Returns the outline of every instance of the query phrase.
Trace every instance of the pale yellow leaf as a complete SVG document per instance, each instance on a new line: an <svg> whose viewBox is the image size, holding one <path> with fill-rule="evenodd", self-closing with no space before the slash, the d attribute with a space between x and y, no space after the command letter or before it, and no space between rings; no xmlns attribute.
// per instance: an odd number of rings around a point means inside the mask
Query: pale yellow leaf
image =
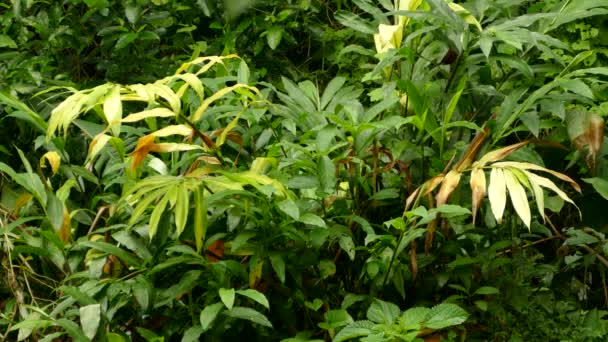
<svg viewBox="0 0 608 342"><path fill-rule="evenodd" d="M177 143L157 143L149 145L149 151L152 152L165 152L163 153L170 152L187 151L194 150L199 150L203 149L203 147L196 145Z"/></svg>
<svg viewBox="0 0 608 342"><path fill-rule="evenodd" d="M473 224L476 220L476 215L482 201L486 194L486 179L485 172L482 170L484 169L474 168L471 173L470 185L472 192L472 208Z"/></svg>
<svg viewBox="0 0 608 342"><path fill-rule="evenodd" d="M501 224L506 204L506 187L504 174L502 169L498 168L492 168L490 176L490 183L488 189L488 197L490 201L492 212L497 222Z"/></svg>
<svg viewBox="0 0 608 342"><path fill-rule="evenodd" d="M436 207L439 207L447 203L449 197L454 190L458 185L461 177L461 173L451 169L445 177L443 181L439 191L436 197Z"/></svg>
<svg viewBox="0 0 608 342"><path fill-rule="evenodd" d="M89 146L88 160L92 160L99 153L108 142L108 141L112 138L103 132L94 137Z"/></svg>
<svg viewBox="0 0 608 342"><path fill-rule="evenodd" d="M60 165L61 159L59 155L56 151L50 151L46 153L45 153L40 160L40 165L41 167L45 167L45 161L46 159L51 167L53 175L54 174L58 171Z"/></svg>
<svg viewBox="0 0 608 342"><path fill-rule="evenodd" d="M200 79L195 75L190 73L184 74L178 74L172 77L174 78L178 78L182 80L195 91L195 92L200 99L204 99L204 88L202 83ZM183 96L188 87L181 87L177 94L179 97Z"/></svg>
<svg viewBox="0 0 608 342"><path fill-rule="evenodd" d="M122 108L122 102L120 96L120 91L121 87L117 85L113 87L113 88L106 96L103 103L103 108L104 114L109 126L111 131L114 136L119 136L120 132L120 121L121 123L123 109Z"/></svg>
<svg viewBox="0 0 608 342"><path fill-rule="evenodd" d="M574 180L567 176L563 174L540 166L535 164L524 162L498 162L493 164L493 166L504 167L511 167L523 170L534 170L541 171L549 173L558 178L571 184L571 185L576 191L580 193L581 191L580 187Z"/></svg>
<svg viewBox="0 0 608 342"><path fill-rule="evenodd" d="M530 172L525 171L531 183L534 182L543 187L551 190L564 200L576 206L573 200L568 197L567 194L557 187L552 181L547 178L539 176Z"/></svg>
<svg viewBox="0 0 608 342"><path fill-rule="evenodd" d="M210 61L197 73L197 75L201 74L205 72L214 65L218 63L223 64L223 60L225 59L240 58L235 54L231 54L224 56L211 56L199 57L189 62L183 64L176 72L176 74L179 74L190 67L190 66L199 64Z"/></svg>
<svg viewBox="0 0 608 342"><path fill-rule="evenodd" d="M165 137L173 135L189 136L192 135L193 131L191 127L184 125L172 125L163 128L150 134L151 135L155 137Z"/></svg>
<svg viewBox="0 0 608 342"><path fill-rule="evenodd" d="M509 195L515 211L524 223L530 230L531 218L531 214L529 205L526 193L524 188L510 170L507 169L503 169L503 172L507 189L508 189Z"/></svg>
<svg viewBox="0 0 608 342"><path fill-rule="evenodd" d="M147 118L156 117L175 117L177 114L166 108L160 107L135 113L131 114L121 120L124 123L131 123L139 121Z"/></svg>
<svg viewBox="0 0 608 342"><path fill-rule="evenodd" d="M161 83L155 83L153 84L146 84L145 86L149 92L155 94L155 98L157 96L163 98L170 106L174 113L179 113L181 109L181 103L180 99L174 91L166 85Z"/></svg>
<svg viewBox="0 0 608 342"><path fill-rule="evenodd" d="M405 209L406 211L409 210L409 209L414 201L415 201L419 194L421 189L421 187L418 187L415 191L410 194L406 200L406 204Z"/></svg>

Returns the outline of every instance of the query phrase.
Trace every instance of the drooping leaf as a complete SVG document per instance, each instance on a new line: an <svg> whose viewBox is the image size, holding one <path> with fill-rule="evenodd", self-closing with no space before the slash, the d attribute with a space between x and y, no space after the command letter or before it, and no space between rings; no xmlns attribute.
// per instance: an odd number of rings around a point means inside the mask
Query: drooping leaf
<svg viewBox="0 0 608 342"><path fill-rule="evenodd" d="M213 322L216 318L219 313L224 309L224 303L216 303L211 305L206 306L201 312L200 317L200 322L202 327L204 331L208 330Z"/></svg>
<svg viewBox="0 0 608 342"><path fill-rule="evenodd" d="M239 290L236 292L240 295L245 296L255 301L264 306L268 309L270 309L270 306L268 300L265 295L258 291L253 289L248 289L244 290Z"/></svg>
<svg viewBox="0 0 608 342"><path fill-rule="evenodd" d="M505 180L506 186L514 208L519 217L520 217L528 229L530 229L531 219L531 214L527 197L524 188L513 174L509 169L503 169L503 173Z"/></svg>
<svg viewBox="0 0 608 342"><path fill-rule="evenodd" d="M482 169L478 168L474 168L471 172L470 186L472 193L472 208L473 224L476 220L476 215L478 210L481 205L481 201L482 201L486 194L486 178L485 173Z"/></svg>
<svg viewBox="0 0 608 342"><path fill-rule="evenodd" d="M436 206L439 207L446 204L449 197L458 185L462 174L459 172L452 170L448 172L448 173L443 180L441 187L436 197Z"/></svg>
<svg viewBox="0 0 608 342"><path fill-rule="evenodd" d="M506 204L506 184L505 177L501 168L492 168L490 176L490 183L488 189L488 196L490 201L492 212L497 222L501 224L504 211Z"/></svg>
<svg viewBox="0 0 608 342"><path fill-rule="evenodd" d="M92 340L95 336L100 323L101 317L101 308L100 304L89 304L91 305L84 306L79 309L80 316L80 320L83 332L85 336Z"/></svg>
<svg viewBox="0 0 608 342"><path fill-rule="evenodd" d="M233 307L232 309L225 312L226 315L235 318L248 320L255 323L271 328L273 327L271 322L261 313L253 309L245 307Z"/></svg>

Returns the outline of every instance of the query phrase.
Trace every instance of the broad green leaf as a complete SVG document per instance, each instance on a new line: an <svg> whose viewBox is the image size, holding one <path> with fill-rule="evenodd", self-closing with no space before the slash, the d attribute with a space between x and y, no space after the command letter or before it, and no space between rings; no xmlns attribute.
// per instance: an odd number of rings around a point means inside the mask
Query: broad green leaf
<svg viewBox="0 0 608 342"><path fill-rule="evenodd" d="M134 257L124 250L109 243L97 241L84 241L77 244L98 250L100 251L117 256L119 258L129 265L132 266L139 267L140 263L138 259Z"/></svg>
<svg viewBox="0 0 608 342"><path fill-rule="evenodd" d="M570 229L566 232L570 237L565 240L564 245L569 245L574 246L588 244L592 244L596 243L600 241L599 239L581 230L577 229Z"/></svg>
<svg viewBox="0 0 608 342"><path fill-rule="evenodd" d="M95 336L100 323L101 317L101 308L100 304L92 304L79 308L80 320L83 332L88 339L93 339Z"/></svg>
<svg viewBox="0 0 608 342"><path fill-rule="evenodd" d="M559 85L566 90L585 97L592 99L594 99L593 93L591 89L584 82L579 79L559 79Z"/></svg>
<svg viewBox="0 0 608 342"><path fill-rule="evenodd" d="M211 305L206 306L202 311L200 315L200 322L202 327L204 331L208 330L213 322L216 318L219 313L224 309L224 303L216 303Z"/></svg>
<svg viewBox="0 0 608 342"><path fill-rule="evenodd" d="M327 156L324 155L319 157L318 164L317 163L318 171L318 177L321 188L322 191L329 194L334 192L334 187L335 189L337 179L335 174L336 170L335 166L332 160Z"/></svg>
<svg viewBox="0 0 608 342"><path fill-rule="evenodd" d="M465 322L469 315L465 310L454 304L439 304L431 309L423 325L425 327L437 330L452 326L461 324Z"/></svg>
<svg viewBox="0 0 608 342"><path fill-rule="evenodd" d="M248 320L255 323L271 328L273 327L271 322L264 315L257 311L253 309L245 307L235 307L225 312L226 315L235 318Z"/></svg>
<svg viewBox="0 0 608 342"><path fill-rule="evenodd" d="M240 295L241 295L245 296L255 301L264 306L268 309L270 309L269 303L265 295L253 289L247 289L245 290L239 290L236 292Z"/></svg>
<svg viewBox="0 0 608 342"><path fill-rule="evenodd" d="M515 210L518 215L522 220L528 229L530 229L531 219L531 214L527 197L524 188L510 170L504 168L503 172L507 189L512 203Z"/></svg>
<svg viewBox="0 0 608 342"><path fill-rule="evenodd" d="M376 323L389 325L393 324L395 320L401 313L401 311L397 305L377 299L372 302L367 312L367 319L368 319Z"/></svg>
<svg viewBox="0 0 608 342"><path fill-rule="evenodd" d="M300 213L299 209L297 205L294 201L290 199L286 199L278 203L278 208L290 217L295 220L298 220L300 217Z"/></svg>
<svg viewBox="0 0 608 342"><path fill-rule="evenodd" d="M488 197L490 201L492 213L493 213L495 218L498 223L501 223L504 211L506 204L506 182L504 174L503 169L495 167L491 169L490 179L490 183L488 189Z"/></svg>
<svg viewBox="0 0 608 342"><path fill-rule="evenodd" d="M220 288L219 291L220 298L224 304L229 310L233 308L235 297L235 291L232 287L231 289Z"/></svg>
<svg viewBox="0 0 608 342"><path fill-rule="evenodd" d="M582 180L589 184L591 184L597 193L601 195L604 199L608 200L608 181L604 179L596 177L594 178L583 178Z"/></svg>
<svg viewBox="0 0 608 342"><path fill-rule="evenodd" d="M269 258L271 263L271 265L275 272L281 283L285 283L285 263L281 255L276 253L272 253L274 254L270 254Z"/></svg>
<svg viewBox="0 0 608 342"><path fill-rule="evenodd" d="M200 341L200 336L204 333L204 329L199 325L194 325L196 326L192 326L185 331L183 336L181 342L196 342Z"/></svg>
<svg viewBox="0 0 608 342"><path fill-rule="evenodd" d="M339 240L339 244L342 250L345 251L351 260L352 261L354 261L355 257L355 251L356 251L354 242L351 236L347 235L342 235Z"/></svg>
<svg viewBox="0 0 608 342"><path fill-rule="evenodd" d="M340 342L344 341L358 337L366 336L372 334L375 324L370 321L357 321L348 325L339 331L334 337L332 341L335 342Z"/></svg>
<svg viewBox="0 0 608 342"><path fill-rule="evenodd" d="M283 34L283 30L281 27L277 26L272 26L265 31L265 32L268 45L271 49L275 50L281 42Z"/></svg>
<svg viewBox="0 0 608 342"><path fill-rule="evenodd" d="M325 221L320 217L312 213L306 213L302 215L301 215L298 221L307 224L323 228L327 228Z"/></svg>
<svg viewBox="0 0 608 342"><path fill-rule="evenodd" d="M136 33L131 32L121 35L120 37L116 42L114 49L116 50L120 50L126 47L131 44L134 40L138 38L138 34Z"/></svg>
<svg viewBox="0 0 608 342"><path fill-rule="evenodd" d="M428 316L431 311L431 308L421 307L415 307L409 309L405 311L401 317L401 321L408 326L420 326Z"/></svg>

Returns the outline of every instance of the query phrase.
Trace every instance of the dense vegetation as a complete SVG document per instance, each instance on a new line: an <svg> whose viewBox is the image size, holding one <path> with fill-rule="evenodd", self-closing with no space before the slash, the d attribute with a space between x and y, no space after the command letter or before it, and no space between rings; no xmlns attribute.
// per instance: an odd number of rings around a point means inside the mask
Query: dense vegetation
<svg viewBox="0 0 608 342"><path fill-rule="evenodd" d="M608 237L608 164L604 117L608 114L608 3L602 0L472 0L457 3L444 0L127 0L16 0L0 3L0 339L14 341L347 341L605 341L608 337Z"/></svg>

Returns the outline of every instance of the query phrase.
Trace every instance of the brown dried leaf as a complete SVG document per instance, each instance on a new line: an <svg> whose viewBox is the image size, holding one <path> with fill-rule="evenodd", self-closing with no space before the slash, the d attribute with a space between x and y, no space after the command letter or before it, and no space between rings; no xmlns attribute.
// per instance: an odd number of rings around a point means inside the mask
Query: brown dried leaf
<svg viewBox="0 0 608 342"><path fill-rule="evenodd" d="M150 151L154 142L155 137L152 135L146 135L138 140L137 146L133 154L133 159L131 169L135 169L139 167L143 162Z"/></svg>
<svg viewBox="0 0 608 342"><path fill-rule="evenodd" d="M436 207L439 207L447 203L448 198L454 190L458 185L461 177L461 173L454 170L451 170L445 177L442 183L442 185L436 197Z"/></svg>
<svg viewBox="0 0 608 342"><path fill-rule="evenodd" d="M483 131L477 133L476 135L469 145L462 159L455 165L454 170L461 172L468 167L469 167L475 158L479 150L483 144L490 130L484 124Z"/></svg>
<svg viewBox="0 0 608 342"><path fill-rule="evenodd" d="M430 180L426 182L425 181L426 187L426 188L423 194L423 196L425 196L432 192L439 184L441 184L445 177L443 174L441 174L434 177Z"/></svg>
<svg viewBox="0 0 608 342"><path fill-rule="evenodd" d="M504 147L497 150L491 151L484 155L481 159L474 163L473 167L484 167L487 163L497 161L503 159L513 152L527 144L528 144L528 141L524 141L519 143Z"/></svg>
<svg viewBox="0 0 608 342"><path fill-rule="evenodd" d="M486 194L486 181L485 172L479 168L474 168L471 173L470 185L472 192L472 209L473 225L476 221L476 215L482 201Z"/></svg>

